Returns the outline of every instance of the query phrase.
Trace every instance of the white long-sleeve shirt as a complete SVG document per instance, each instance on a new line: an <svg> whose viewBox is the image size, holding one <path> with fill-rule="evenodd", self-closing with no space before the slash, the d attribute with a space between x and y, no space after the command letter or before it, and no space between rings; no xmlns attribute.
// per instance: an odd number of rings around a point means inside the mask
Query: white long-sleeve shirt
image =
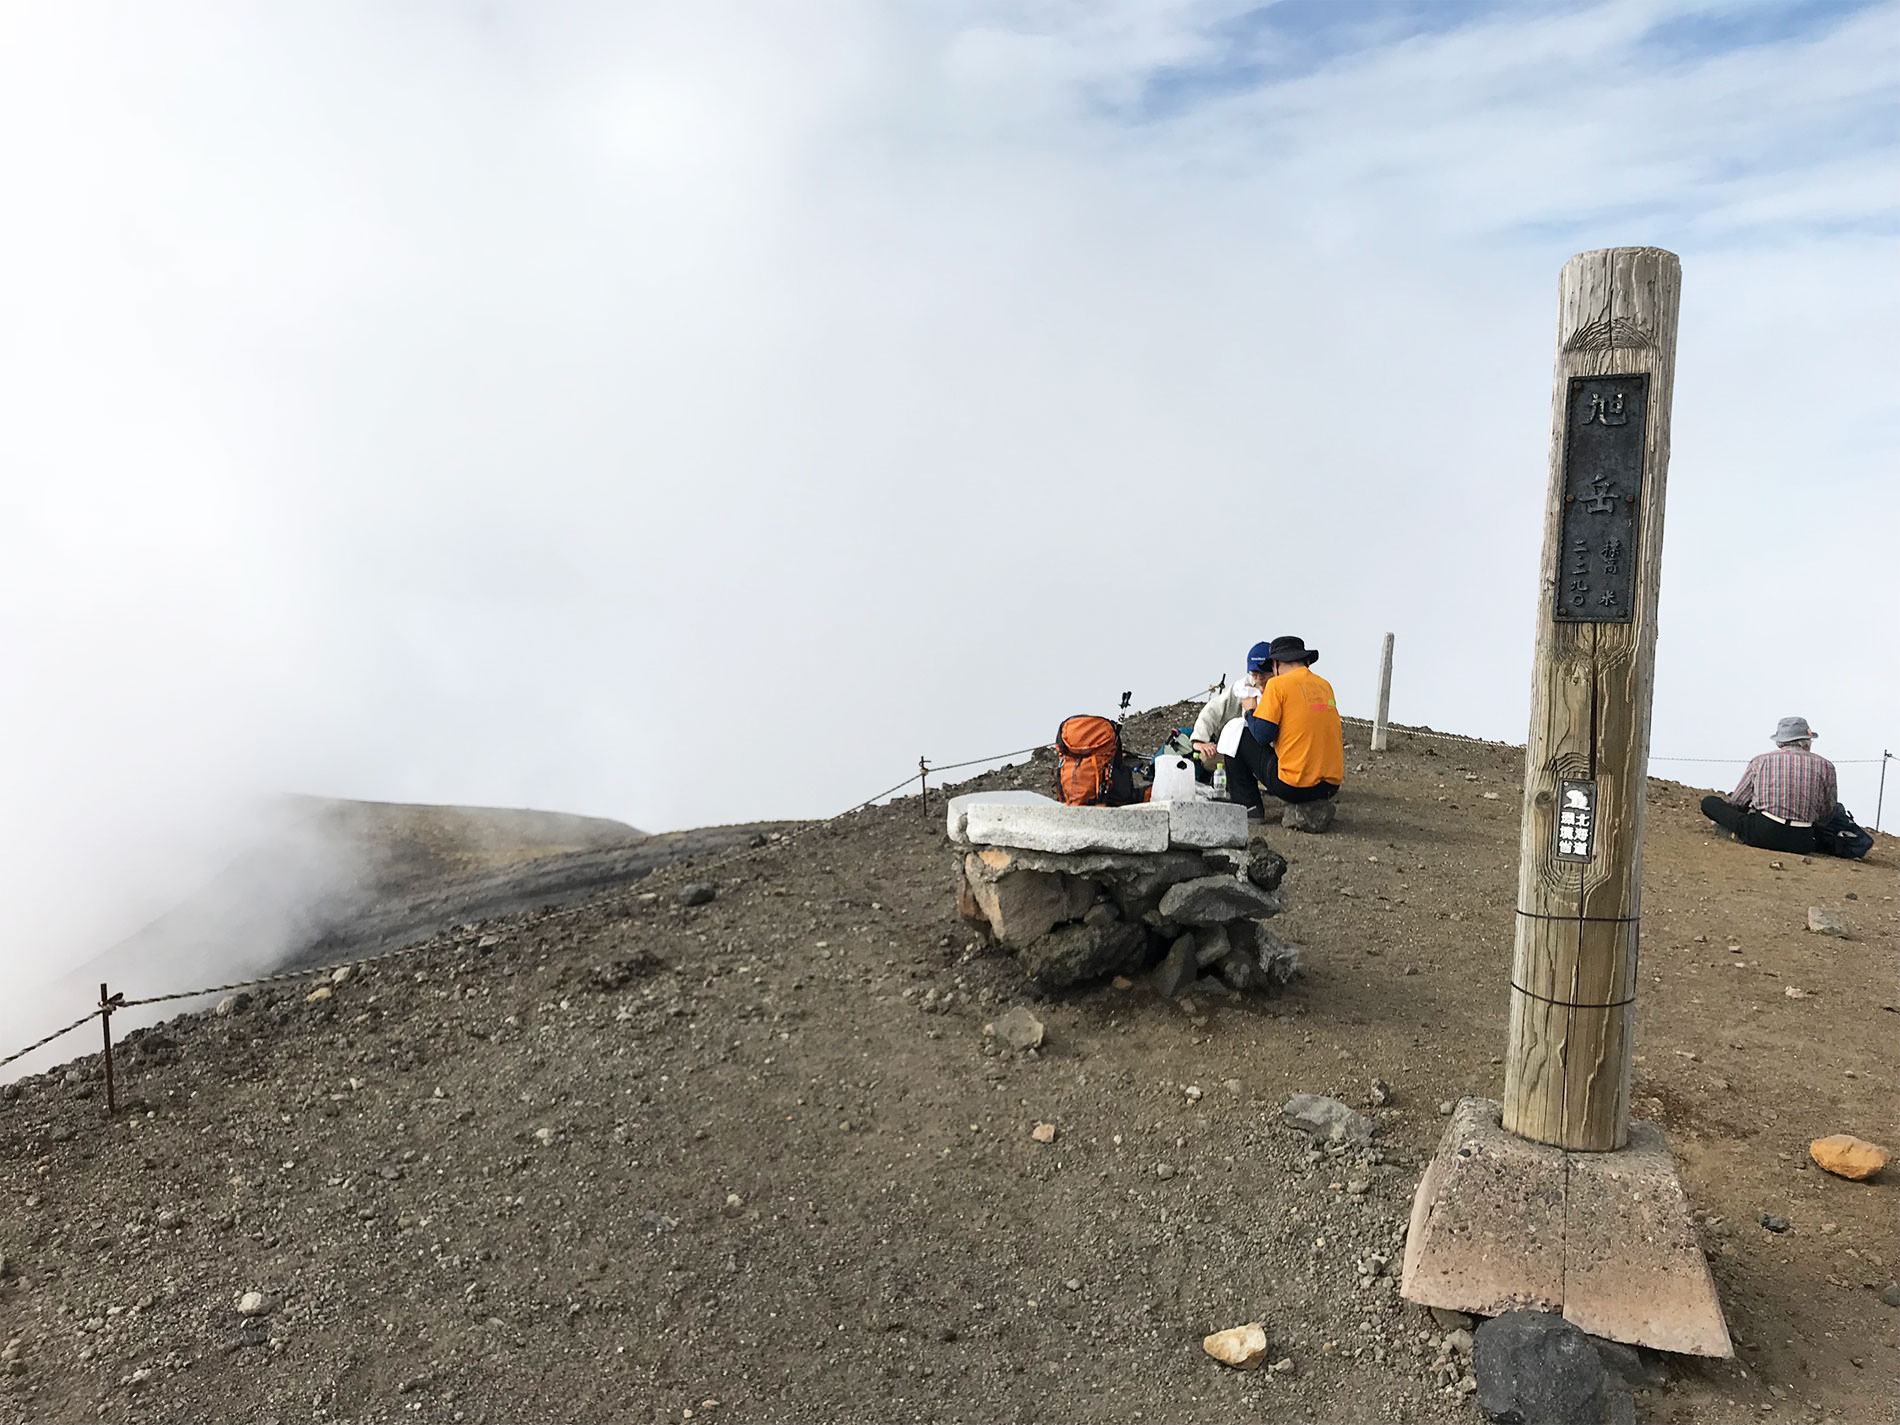
<svg viewBox="0 0 1900 1425"><path fill-rule="evenodd" d="M1195 723L1192 734L1193 740L1201 742L1216 742L1223 728L1233 719L1242 716L1241 693L1246 684L1234 683L1212 697L1204 706Z"/></svg>

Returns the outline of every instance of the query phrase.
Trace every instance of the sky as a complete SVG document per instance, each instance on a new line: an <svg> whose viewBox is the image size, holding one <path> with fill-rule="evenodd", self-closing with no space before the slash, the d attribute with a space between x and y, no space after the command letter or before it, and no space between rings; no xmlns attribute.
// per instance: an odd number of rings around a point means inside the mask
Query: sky
<svg viewBox="0 0 1900 1425"><path fill-rule="evenodd" d="M0 964L51 973L143 922L244 846L257 800L276 792L568 809L653 829L836 812L914 769L1047 742L1063 715L1172 701L1235 671L1256 638L1303 635L1350 713L1371 711L1382 634L1397 634L1394 719L1516 742L1527 727L1558 270L1573 252L1624 244L1676 251L1684 272L1652 747L1659 756L1748 757L1785 713L1807 715L1841 760L1900 750L1900 505L1893 478L1900 425L1900 14L1890 4L1595 0L1544 4L1174 0L704 0L618 5L0 1L0 647L9 666L0 879L10 930ZM1843 763L1842 799L1871 821L1877 767ZM1726 787L1741 768L1656 761L1654 772Z"/></svg>

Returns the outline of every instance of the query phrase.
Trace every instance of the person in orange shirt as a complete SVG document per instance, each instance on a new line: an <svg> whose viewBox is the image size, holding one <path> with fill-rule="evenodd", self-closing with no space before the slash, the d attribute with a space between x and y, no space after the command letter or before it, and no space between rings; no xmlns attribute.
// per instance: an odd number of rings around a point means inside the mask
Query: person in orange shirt
<svg viewBox="0 0 1900 1425"><path fill-rule="evenodd" d="M1270 653L1272 674L1250 704L1243 698L1246 724L1235 753L1226 759L1230 797L1247 807L1250 819L1264 819L1263 793L1294 804L1335 798L1343 782L1343 732L1331 684L1311 671L1319 651L1307 649L1299 636L1272 639Z"/></svg>

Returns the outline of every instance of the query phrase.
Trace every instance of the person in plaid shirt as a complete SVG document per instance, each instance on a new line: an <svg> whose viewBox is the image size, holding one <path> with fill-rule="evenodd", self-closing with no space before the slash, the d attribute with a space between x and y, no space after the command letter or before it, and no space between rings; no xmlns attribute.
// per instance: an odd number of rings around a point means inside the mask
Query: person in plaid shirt
<svg viewBox="0 0 1900 1425"><path fill-rule="evenodd" d="M1733 838L1751 846L1797 854L1816 853L1815 828L1832 820L1838 807L1836 770L1831 762L1811 750L1815 733L1803 717L1780 718L1773 736L1776 750L1752 758L1743 777L1729 797L1709 796L1701 803L1704 815L1731 833Z"/></svg>

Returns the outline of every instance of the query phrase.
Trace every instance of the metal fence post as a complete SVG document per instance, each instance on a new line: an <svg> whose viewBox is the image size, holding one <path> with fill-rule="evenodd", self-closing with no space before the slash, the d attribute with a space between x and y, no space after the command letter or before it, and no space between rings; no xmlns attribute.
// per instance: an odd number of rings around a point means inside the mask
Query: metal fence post
<svg viewBox="0 0 1900 1425"><path fill-rule="evenodd" d="M108 1114L116 1114L116 1092L113 1059L113 1050L110 1021L112 1011L121 996L111 996L107 984L102 982L100 986L100 1013L103 1037L103 1058Z"/></svg>

